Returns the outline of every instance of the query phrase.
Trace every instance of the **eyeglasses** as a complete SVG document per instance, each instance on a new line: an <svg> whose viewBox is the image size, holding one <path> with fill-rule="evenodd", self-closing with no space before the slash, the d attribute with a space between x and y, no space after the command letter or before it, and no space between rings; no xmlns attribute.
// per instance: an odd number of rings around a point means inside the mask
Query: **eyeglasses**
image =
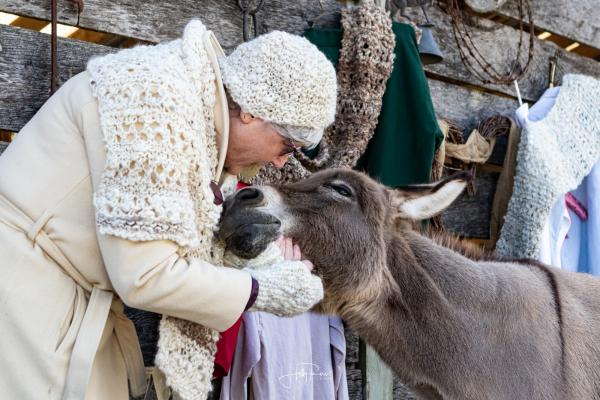
<svg viewBox="0 0 600 400"><path fill-rule="evenodd" d="M284 144L284 150L280 154L280 156L290 156L297 152L298 152L305 146L302 144L296 144L291 138L290 140L290 135L286 127L275 123L271 123L274 128L279 135L283 138Z"/></svg>
<svg viewBox="0 0 600 400"><path fill-rule="evenodd" d="M301 147L297 146L293 141L285 137L284 141L285 149L281 152L280 156L290 156L301 149Z"/></svg>

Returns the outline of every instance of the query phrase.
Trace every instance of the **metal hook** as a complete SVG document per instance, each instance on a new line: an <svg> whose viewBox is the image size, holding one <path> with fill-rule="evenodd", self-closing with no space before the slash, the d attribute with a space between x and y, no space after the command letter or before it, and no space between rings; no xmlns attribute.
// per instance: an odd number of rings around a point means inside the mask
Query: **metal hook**
<svg viewBox="0 0 600 400"><path fill-rule="evenodd" d="M515 87L518 101L520 106L524 105L523 104L523 103L519 87L517 80L512 81L514 82Z"/></svg>
<svg viewBox="0 0 600 400"><path fill-rule="evenodd" d="M555 86L556 82L556 72L558 68L558 58L560 54L557 50L553 56L549 57L549 68L548 83L548 87L551 88Z"/></svg>
<svg viewBox="0 0 600 400"><path fill-rule="evenodd" d="M80 20L80 16L83 10L84 4L84 0L72 0L77 6L77 22L75 26L79 26Z"/></svg>
<svg viewBox="0 0 600 400"><path fill-rule="evenodd" d="M258 37L258 18L256 14L260 11L263 5L264 0L259 0L256 5L251 1L245 4L243 0L238 0L237 2L238 6L243 13L242 18L243 26L242 24L243 34L243 38L244 42L249 40L248 29L248 20L251 16L253 27L254 33L254 37Z"/></svg>

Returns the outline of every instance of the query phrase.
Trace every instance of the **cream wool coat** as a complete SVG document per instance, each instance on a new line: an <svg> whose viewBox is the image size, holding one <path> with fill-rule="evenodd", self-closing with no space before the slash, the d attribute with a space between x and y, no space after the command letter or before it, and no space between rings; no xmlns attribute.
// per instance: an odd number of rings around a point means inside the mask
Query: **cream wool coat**
<svg viewBox="0 0 600 400"><path fill-rule="evenodd" d="M188 320L221 331L232 325L242 313L250 295L251 279L248 273L233 268L217 267L201 260L181 258L178 254L179 247L172 241L135 242L97 233L92 198L103 170L105 155L97 103L90 90L88 72L83 72L68 81L37 113L0 157L0 322L0 352L4 361L0 366L0 397L10 399L46 399L77 398L96 399L128 399L128 367L134 390L143 389L143 377L134 365L140 360L139 345L131 324L122 313L122 302L131 306ZM228 126L226 100L218 97L215 112L217 132ZM226 139L219 146L219 159L222 164L226 150ZM89 382L85 388L78 387L89 373ZM108 313L106 322L96 316ZM68 374L70 387L64 390Z"/></svg>

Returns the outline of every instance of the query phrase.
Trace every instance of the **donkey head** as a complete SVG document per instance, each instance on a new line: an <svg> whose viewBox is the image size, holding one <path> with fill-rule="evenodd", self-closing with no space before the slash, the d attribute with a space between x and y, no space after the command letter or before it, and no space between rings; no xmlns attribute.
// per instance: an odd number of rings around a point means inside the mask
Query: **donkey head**
<svg viewBox="0 0 600 400"><path fill-rule="evenodd" d="M348 169L331 169L316 173L306 180L283 186L259 186L243 189L225 201L219 235L229 249L242 258L251 258L256 256L281 235L289 236L300 245L304 256L315 264L315 272L323 279L326 300L334 293L338 302L343 298L361 299L360 292L370 297L376 292L385 291L389 276L386 247L390 237L398 231L398 224L403 221L429 218L446 208L462 191L468 178L466 174L460 174L434 184L407 186L400 189L392 189L376 182L364 174Z"/></svg>

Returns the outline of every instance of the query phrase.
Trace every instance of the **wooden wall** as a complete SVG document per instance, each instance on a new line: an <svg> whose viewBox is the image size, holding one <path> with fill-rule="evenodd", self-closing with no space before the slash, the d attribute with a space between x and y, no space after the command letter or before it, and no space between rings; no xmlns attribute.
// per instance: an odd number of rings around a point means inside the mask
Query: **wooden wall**
<svg viewBox="0 0 600 400"><path fill-rule="evenodd" d="M187 0L171 1L157 0L143 1L85 0L85 8L80 20L80 27L88 30L114 34L144 42L153 43L178 37L189 18L200 18L217 36L226 51L231 51L242 39L241 33L242 17L235 0ZM518 105L513 86L483 85L469 73L461 62L448 17L437 5L430 9L430 16L435 25L434 34L445 57L444 62L424 68L429 80L432 99L438 116L449 119L468 132L482 119L497 114L511 115ZM0 25L0 134L0 154L6 146L6 132L17 132L34 114L48 96L50 79L50 36L32 30ZM579 0L568 2L557 0L534 1L536 32L550 31L558 43L578 42L591 47L580 53L598 58L600 46L600 8L597 0ZM549 58L558 55L558 80L566 73L584 73L600 78L600 63L592 58L566 51L561 45L535 38L534 58L528 72L519 82L523 100L534 102L547 88ZM477 44L491 64L508 66L514 57L518 33L512 26L516 17L515 0L509 0L499 11L484 15L472 15L469 20ZM490 208L498 175L497 169L485 169L477 178L478 191L475 197L464 195L444 216L444 222L448 228L465 236L484 240L488 237ZM264 10L259 13L262 30L280 29L300 34L307 25L307 21L325 10L332 10L340 6L333 0L265 0ZM110 46L67 38L59 40L59 62L62 82L85 68L86 61L92 56L117 50ZM357 337L348 331L348 383L352 400L368 397L365 370L369 368L361 354ZM25 17L47 22L50 17L50 0L0 0L0 12L13 13ZM76 8L70 1L62 0L59 4L59 21L70 26L77 22ZM412 398L396 380L393 390L393 399ZM501 167L503 154L500 149L490 163ZM117 40L104 43L123 43Z"/></svg>

